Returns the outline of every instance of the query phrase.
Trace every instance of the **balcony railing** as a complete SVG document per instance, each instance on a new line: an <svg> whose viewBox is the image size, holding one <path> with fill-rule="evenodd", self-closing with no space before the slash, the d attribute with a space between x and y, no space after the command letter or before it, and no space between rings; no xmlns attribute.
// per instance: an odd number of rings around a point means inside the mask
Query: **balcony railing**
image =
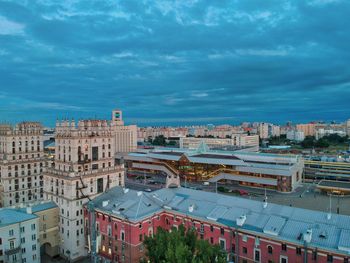
<svg viewBox="0 0 350 263"><path fill-rule="evenodd" d="M20 247L16 247L16 248L5 250L5 254L9 256L12 255L19 253L21 250L21 248Z"/></svg>
<svg viewBox="0 0 350 263"><path fill-rule="evenodd" d="M54 175L65 176L86 176L101 173L107 173L121 171L124 169L121 167L105 167L107 168L102 168L94 170L84 171L78 172L80 171L73 172L67 171L63 171L52 168L46 168L46 173L49 173Z"/></svg>

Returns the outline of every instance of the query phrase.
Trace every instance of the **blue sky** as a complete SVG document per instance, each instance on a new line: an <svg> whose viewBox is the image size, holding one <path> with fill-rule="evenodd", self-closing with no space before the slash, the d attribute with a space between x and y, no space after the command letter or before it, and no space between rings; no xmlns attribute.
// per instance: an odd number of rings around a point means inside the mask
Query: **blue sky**
<svg viewBox="0 0 350 263"><path fill-rule="evenodd" d="M122 108L127 122L140 124L237 123L244 121L268 121L280 123L290 120L297 122L313 120L344 120L350 117L350 0L238 0L202 1L198 0L168 1L142 0L88 0L42 0L0 1L0 121L40 120L47 125L53 125L57 117L82 118L92 117L109 118L110 112L114 107Z"/></svg>

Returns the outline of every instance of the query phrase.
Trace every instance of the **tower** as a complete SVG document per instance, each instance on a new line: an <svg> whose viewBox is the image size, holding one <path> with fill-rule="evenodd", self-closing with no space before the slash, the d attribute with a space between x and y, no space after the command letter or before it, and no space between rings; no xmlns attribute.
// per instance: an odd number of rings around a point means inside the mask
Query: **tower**
<svg viewBox="0 0 350 263"><path fill-rule="evenodd" d="M13 126L5 124L0 125L0 174L1 178L0 189L0 206L12 206L43 199L43 183L42 172L45 165L43 145L43 128L41 124L37 122L23 122Z"/></svg>
<svg viewBox="0 0 350 263"><path fill-rule="evenodd" d="M112 111L112 120L114 124L118 126L122 126L124 125L124 121L122 119L122 111L118 109L116 109Z"/></svg>
<svg viewBox="0 0 350 263"><path fill-rule="evenodd" d="M60 208L60 221L59 225L61 238L60 254L69 260L74 260L86 256L87 252L85 248L83 212L83 205L88 201L102 193L108 188L116 186L124 186L124 169L123 165L115 165L115 136L113 130L113 125L105 120L80 120L76 126L75 121L67 121L57 122L56 126L55 149L55 166L48 168L44 174L44 179L45 183L44 190L46 198L55 202Z"/></svg>

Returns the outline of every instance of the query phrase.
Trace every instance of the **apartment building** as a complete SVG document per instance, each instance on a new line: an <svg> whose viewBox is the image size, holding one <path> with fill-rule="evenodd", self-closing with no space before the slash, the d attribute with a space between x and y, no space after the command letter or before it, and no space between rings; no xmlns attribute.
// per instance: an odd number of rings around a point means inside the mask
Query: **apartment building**
<svg viewBox="0 0 350 263"><path fill-rule="evenodd" d="M81 120L77 124L73 121L58 121L56 125L55 148L55 154L54 167L47 168L44 174L44 191L46 199L54 201L58 206L60 211L59 215L60 245L60 255L65 257L68 260L74 260L86 256L84 235L83 212L83 206L86 202L102 193L113 186L124 186L124 170L122 165L115 165L116 138L115 127L118 125L122 125L120 116L115 111L111 122L104 120Z"/></svg>
<svg viewBox="0 0 350 263"><path fill-rule="evenodd" d="M45 165L43 142L43 128L41 124L37 122L23 122L13 126L5 124L0 125L0 205L4 207L43 199L43 179L42 172Z"/></svg>

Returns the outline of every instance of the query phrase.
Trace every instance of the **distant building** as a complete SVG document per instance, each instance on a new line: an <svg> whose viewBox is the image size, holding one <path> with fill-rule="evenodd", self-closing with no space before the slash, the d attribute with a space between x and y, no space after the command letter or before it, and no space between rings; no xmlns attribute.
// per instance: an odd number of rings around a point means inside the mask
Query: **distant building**
<svg viewBox="0 0 350 263"><path fill-rule="evenodd" d="M185 188L165 189L158 190L151 193L140 192L115 187L88 203L84 210L85 224L85 237L89 252L95 256L94 261L134 263L146 258L146 250L143 243L145 236L153 236L159 227L167 231L182 225L187 229L194 229L197 233L199 238L220 246L228 255L228 262L266 262L295 263L299 262L338 263L348 262L350 249L350 217L342 215L321 212L257 201Z"/></svg>
<svg viewBox="0 0 350 263"><path fill-rule="evenodd" d="M256 149L257 152L259 148L259 136L257 135L251 135L251 136L244 134L236 134L231 136L233 137L231 138L198 138L192 137L180 138L180 148L182 148L197 149L201 143L202 142L204 142L210 148L218 148L228 146L234 146L240 148L253 147L257 148Z"/></svg>
<svg viewBox="0 0 350 263"><path fill-rule="evenodd" d="M258 129L259 135L259 136L261 139L265 139L269 138L269 125L266 123L259 123Z"/></svg>
<svg viewBox="0 0 350 263"><path fill-rule="evenodd" d="M43 139L43 128L41 124L37 122L23 122L13 126L4 124L0 126L0 173L1 177L0 188L0 206L7 207L5 206L17 205L20 203L25 203L43 199L43 179L42 172L45 165Z"/></svg>
<svg viewBox="0 0 350 263"><path fill-rule="evenodd" d="M287 132L286 138L289 140L296 141L296 142L300 142L304 140L305 138L304 133L301 131L300 131L291 130Z"/></svg>
<svg viewBox="0 0 350 263"><path fill-rule="evenodd" d="M350 120L349 118L346 122L346 126L345 124L346 128L346 132L349 137L350 135Z"/></svg>
<svg viewBox="0 0 350 263"><path fill-rule="evenodd" d="M332 134L336 134L343 137L346 136L346 132L341 130L339 130L325 129L321 128L316 131L316 138L317 140L325 136L332 135Z"/></svg>
<svg viewBox="0 0 350 263"><path fill-rule="evenodd" d="M315 127L315 123L310 123L306 124L297 124L296 126L296 130L299 131L303 132L305 137L308 136L315 136L316 132Z"/></svg>
<svg viewBox="0 0 350 263"><path fill-rule="evenodd" d="M270 132L270 137L273 136L280 137L281 133L281 131L280 126L276 125L271 125L270 127L269 134Z"/></svg>
<svg viewBox="0 0 350 263"><path fill-rule="evenodd" d="M124 125L124 123L122 117L122 111L120 110L114 110L112 113L112 124L113 130L112 128L115 137L114 142L114 150L119 153L122 152L130 152L136 150L137 146L137 126L135 125Z"/></svg>

